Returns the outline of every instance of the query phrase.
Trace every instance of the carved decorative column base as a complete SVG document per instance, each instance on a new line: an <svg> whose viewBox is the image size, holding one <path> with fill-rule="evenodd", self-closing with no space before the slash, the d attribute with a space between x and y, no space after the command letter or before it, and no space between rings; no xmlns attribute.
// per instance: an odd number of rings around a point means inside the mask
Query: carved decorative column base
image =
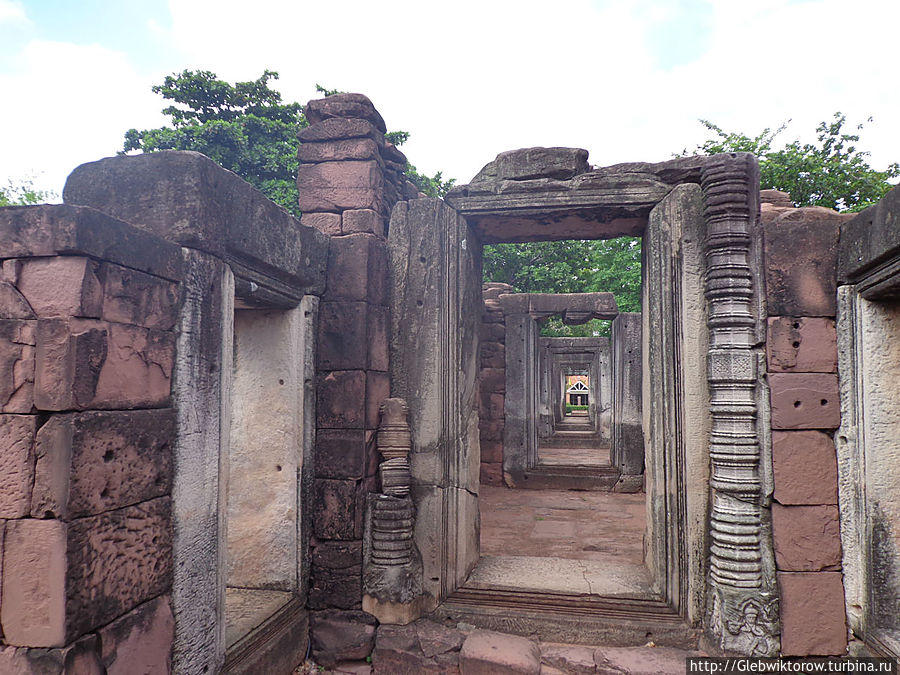
<svg viewBox="0 0 900 675"><path fill-rule="evenodd" d="M379 468L383 493L370 494L367 499L363 557L363 610L377 617L381 623L405 625L420 617L424 610L422 561L413 539L415 516L415 506L408 495L411 481L408 457L410 446L410 433L407 419L408 407L402 398L385 399L381 407L381 422L378 433L379 451L384 459Z"/></svg>

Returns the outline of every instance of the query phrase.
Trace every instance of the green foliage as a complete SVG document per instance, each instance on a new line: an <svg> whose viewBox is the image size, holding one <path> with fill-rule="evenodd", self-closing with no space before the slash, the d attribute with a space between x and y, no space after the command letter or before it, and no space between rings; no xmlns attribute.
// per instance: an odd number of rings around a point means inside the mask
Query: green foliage
<svg viewBox="0 0 900 675"><path fill-rule="evenodd" d="M278 72L267 70L256 80L232 84L219 79L213 72L185 70L181 73L167 76L162 84L151 89L173 103L162 111L170 118L171 126L145 130L129 129L125 135L124 151L190 150L200 152L239 175L296 216L300 215L296 182L297 168L298 130L308 126L301 103L283 103L280 93L270 87L270 80L278 80ZM430 177L418 173L413 165L407 164L406 175L424 194L443 197L455 181L443 179L441 171ZM386 134L387 141L400 145L410 137L407 131L394 131ZM326 97L343 92L316 84L316 91Z"/></svg>
<svg viewBox="0 0 900 675"><path fill-rule="evenodd" d="M17 181L8 180L6 187L0 189L0 207L8 206L31 205L50 202L57 199L57 195L49 191L45 191L34 188L33 178L25 178Z"/></svg>
<svg viewBox="0 0 900 675"><path fill-rule="evenodd" d="M565 414L570 414L574 411L587 411L590 407L586 405L576 405L566 404L565 409Z"/></svg>
<svg viewBox="0 0 900 675"><path fill-rule="evenodd" d="M235 172L292 213L299 215L296 181L297 167L297 130L308 125L300 103L283 103L280 93L270 88L269 81L279 78L277 72L266 70L257 80L232 84L218 79L213 72L184 70L181 74L167 76L162 85L153 86L153 91L176 104L163 109L163 113L171 118L171 127L144 130L130 129L125 136L124 151L192 150L203 153L224 167Z"/></svg>
<svg viewBox="0 0 900 675"><path fill-rule="evenodd" d="M761 188L788 191L795 206L821 206L842 211L857 211L879 201L893 185L889 181L900 176L900 165L893 163L883 171L877 171L868 165L869 153L856 149L859 133L845 133L846 115L836 111L832 121L823 121L817 127L817 143L802 144L797 140L787 144L781 150L771 150L773 141L787 127L787 122L773 132L768 127L759 135L751 137L741 133L731 133L706 120L699 120L704 127L715 134L715 138L707 140L695 149L701 154L742 151L755 153L760 159ZM862 130L864 125L858 123L856 131Z"/></svg>
<svg viewBox="0 0 900 675"><path fill-rule="evenodd" d="M497 244L484 247L483 265L485 281L503 282L512 285L514 292L542 293L612 292L621 312L638 312L641 306L641 244L639 238L622 237L608 240L573 240L516 244ZM609 335L609 322L597 320L579 326L566 326L556 316L543 323L541 334L545 336L562 337L592 336L596 331L601 335Z"/></svg>

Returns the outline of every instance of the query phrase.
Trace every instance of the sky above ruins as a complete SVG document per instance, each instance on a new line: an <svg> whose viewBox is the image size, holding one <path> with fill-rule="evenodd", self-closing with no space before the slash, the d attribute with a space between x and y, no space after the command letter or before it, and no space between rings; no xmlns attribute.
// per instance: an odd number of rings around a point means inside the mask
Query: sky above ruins
<svg viewBox="0 0 900 675"><path fill-rule="evenodd" d="M413 163L429 174L439 170L463 184L500 151L527 146L576 146L588 149L595 166L625 161L661 161L709 136L696 120L706 118L729 130L754 134L792 119L782 140L814 140L816 124L840 109L854 124L872 116L859 146L871 152L876 169L900 159L900 90L893 75L900 4L883 0L771 0L566 0L552 5L544 0L360 1L301 2L296 0L0 0L0 184L34 175L37 186L60 193L67 173L77 165L121 150L125 130L163 125L163 100L149 90L166 75L186 68L211 70L229 81L256 79L266 67L281 73L276 86L288 101L315 98L315 84L368 94L391 128L409 131L412 139L402 148Z"/></svg>

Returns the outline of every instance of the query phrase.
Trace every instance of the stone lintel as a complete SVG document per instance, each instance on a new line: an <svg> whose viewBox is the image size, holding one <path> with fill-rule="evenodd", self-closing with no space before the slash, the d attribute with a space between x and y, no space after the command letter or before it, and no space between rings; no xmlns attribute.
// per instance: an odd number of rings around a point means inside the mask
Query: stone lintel
<svg viewBox="0 0 900 675"><path fill-rule="evenodd" d="M313 228L305 226L247 182L200 153L184 151L164 151L139 155L110 157L78 166L68 178L63 195L65 203L90 206L170 241L222 258L235 269L237 293L253 302L255 293L260 295L260 304L289 304L307 294L319 295L324 290L328 237Z"/></svg>
<svg viewBox="0 0 900 675"><path fill-rule="evenodd" d="M565 324L585 323L591 319L613 319L619 314L613 293L534 294L502 294L498 299L505 314L526 314L536 319L546 318L558 314L562 315Z"/></svg>
<svg viewBox="0 0 900 675"><path fill-rule="evenodd" d="M21 206L0 208L0 241L4 241L0 258L24 258L66 255L79 255L107 261L173 281L180 281L183 273L180 247L92 208L59 204L49 205Z"/></svg>
<svg viewBox="0 0 900 675"><path fill-rule="evenodd" d="M603 168L582 172L577 153L566 162L547 162L544 156L549 149L529 149L510 153L503 153L480 173L472 183L453 188L445 200L462 214L487 243L579 238L612 238L620 236L638 236L643 232L649 212L671 189L672 185L662 180L653 171L654 165L627 165ZM505 166L500 160L507 155L515 155L523 161L537 150L546 152L535 154L533 165L516 163L512 170L497 172ZM565 174L574 175L569 179L560 179ZM495 170L487 171L496 164Z"/></svg>
<svg viewBox="0 0 900 675"><path fill-rule="evenodd" d="M847 222L841 224L838 260L838 283L861 283L863 296L872 299L900 297L900 283L898 273L900 269L900 212L900 190L896 186L876 205L866 209Z"/></svg>

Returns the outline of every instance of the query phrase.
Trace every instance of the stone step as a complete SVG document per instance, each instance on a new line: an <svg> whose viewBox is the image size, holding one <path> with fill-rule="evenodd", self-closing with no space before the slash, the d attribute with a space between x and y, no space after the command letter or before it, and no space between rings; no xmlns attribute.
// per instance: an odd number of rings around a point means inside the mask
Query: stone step
<svg viewBox="0 0 900 675"><path fill-rule="evenodd" d="M526 472L524 479L518 487L528 489L590 490L610 491L616 485L619 475L618 471L612 467L593 467L557 465L538 465Z"/></svg>

